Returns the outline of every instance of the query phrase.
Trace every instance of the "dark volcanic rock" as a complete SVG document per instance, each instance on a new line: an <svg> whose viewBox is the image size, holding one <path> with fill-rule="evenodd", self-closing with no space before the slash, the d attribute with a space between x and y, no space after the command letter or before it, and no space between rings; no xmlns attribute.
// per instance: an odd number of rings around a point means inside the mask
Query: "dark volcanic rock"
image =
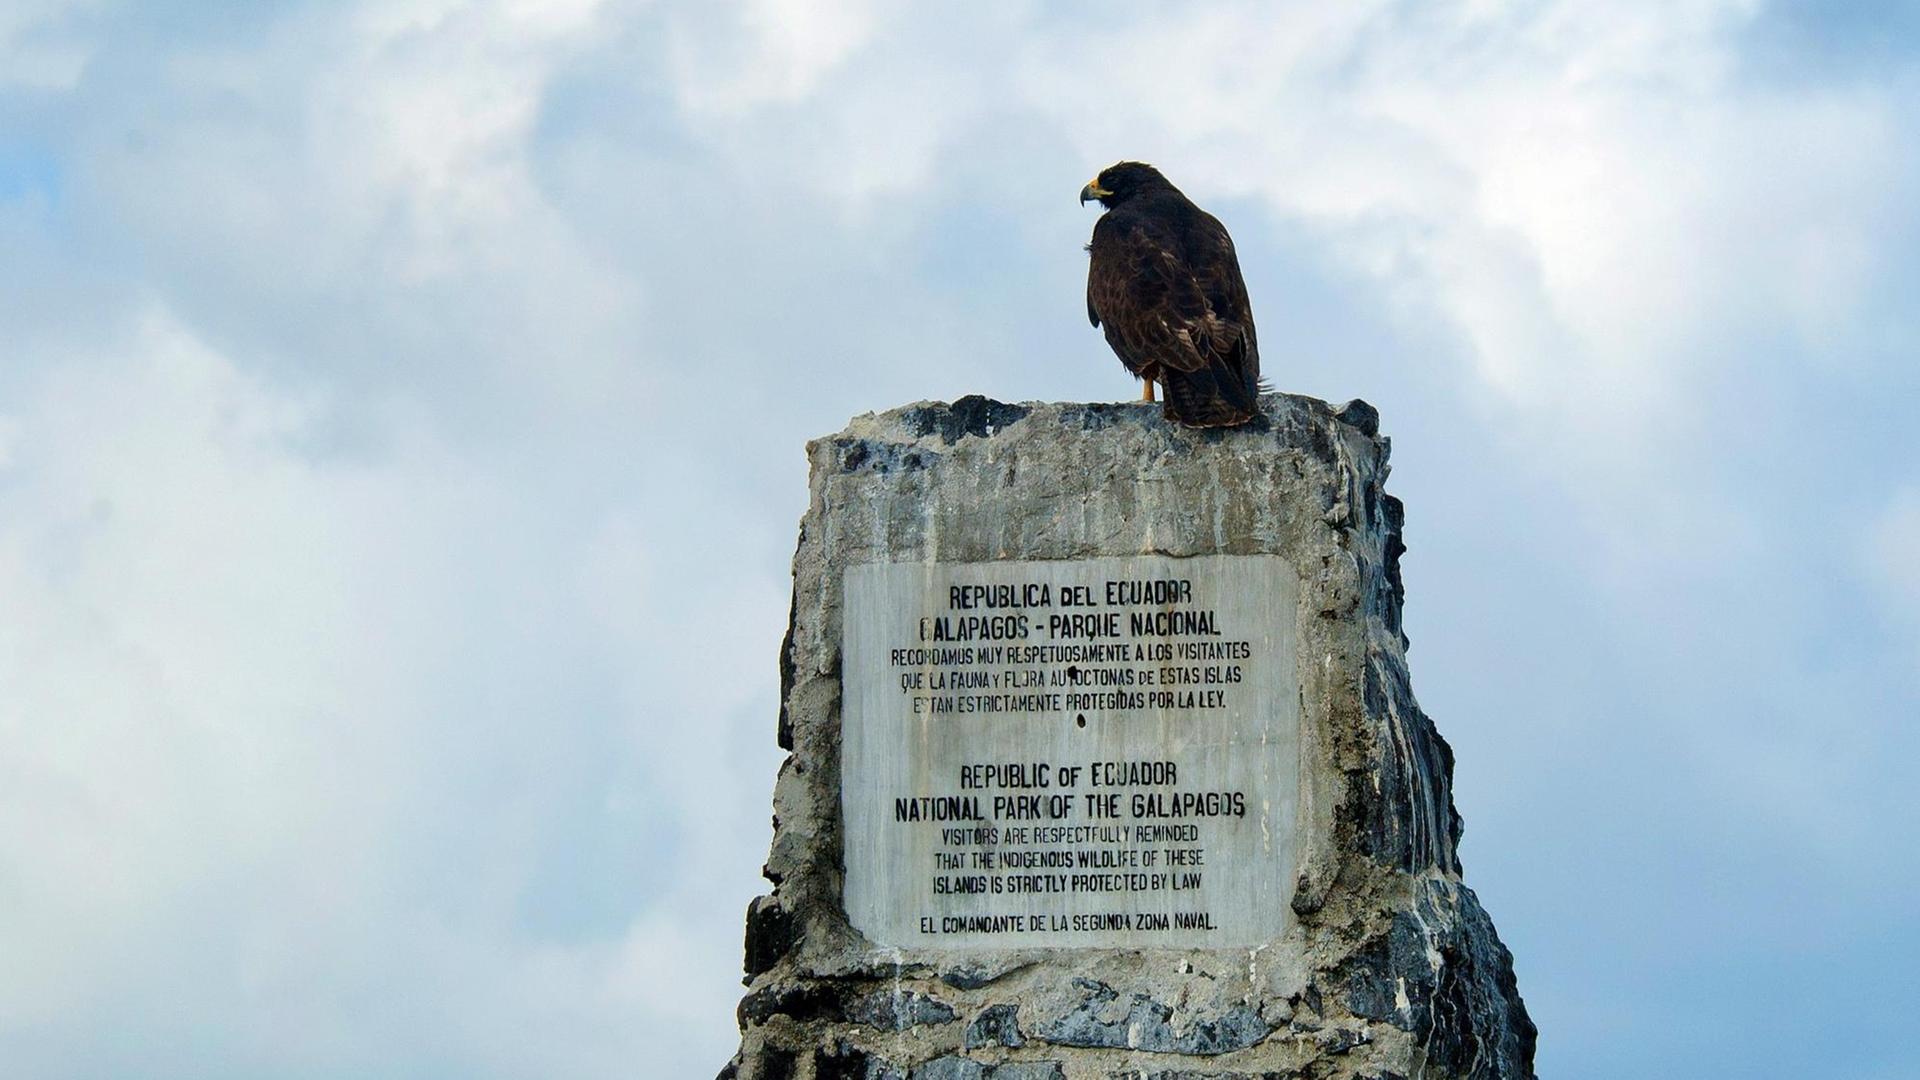
<svg viewBox="0 0 1920 1080"><path fill-rule="evenodd" d="M744 969L748 979L771 969L793 944L793 924L791 918L773 897L760 897L750 904L746 920Z"/></svg>
<svg viewBox="0 0 1920 1080"><path fill-rule="evenodd" d="M1018 1005L1002 1003L991 1005L980 1011L968 1025L963 1038L963 1049L971 1050L990 1045L998 1045L1017 1048L1025 1043L1017 1021Z"/></svg>
<svg viewBox="0 0 1920 1080"><path fill-rule="evenodd" d="M1027 416L1031 409L1024 406L997 401L978 395L968 395L948 405L934 403L911 407L901 412L902 422L916 437L937 433L946 445L953 445L965 436L988 437L1015 424Z"/></svg>
<svg viewBox="0 0 1920 1080"><path fill-rule="evenodd" d="M1083 1002L1062 1018L1037 1030L1037 1038L1062 1046L1121 1048L1192 1055L1213 1055L1253 1046L1273 1030L1255 1011L1243 1005L1203 1020L1191 1020L1180 1029L1171 1024L1174 1009L1140 992L1131 992L1118 1010L1112 1007L1122 997L1113 987L1093 980L1075 978L1074 985L1084 991Z"/></svg>

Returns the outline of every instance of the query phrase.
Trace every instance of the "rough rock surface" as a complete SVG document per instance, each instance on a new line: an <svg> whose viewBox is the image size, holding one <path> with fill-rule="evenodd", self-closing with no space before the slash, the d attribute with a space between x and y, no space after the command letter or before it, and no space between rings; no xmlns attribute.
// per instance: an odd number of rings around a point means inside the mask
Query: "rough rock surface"
<svg viewBox="0 0 1920 1080"><path fill-rule="evenodd" d="M1402 504L1384 492L1389 447L1372 406L1267 394L1261 418L1240 430L1192 431L1167 424L1156 405L1008 404L975 397L860 416L842 433L810 442L811 498L797 547L791 624L780 655L783 695L777 739L790 752L775 786L773 845L764 872L775 888L748 909L741 1049L720 1075L737 1080L1307 1080L1531 1077L1535 1032L1516 989L1510 955L1459 873L1450 748L1412 698L1401 626ZM842 870L839 804L841 583L845 567L863 562L1081 558L1140 554L1283 554L1302 576L1297 622L1303 707L1300 829L1292 919L1283 936L1253 950L1038 949L964 954L877 948L850 927L840 905Z"/></svg>

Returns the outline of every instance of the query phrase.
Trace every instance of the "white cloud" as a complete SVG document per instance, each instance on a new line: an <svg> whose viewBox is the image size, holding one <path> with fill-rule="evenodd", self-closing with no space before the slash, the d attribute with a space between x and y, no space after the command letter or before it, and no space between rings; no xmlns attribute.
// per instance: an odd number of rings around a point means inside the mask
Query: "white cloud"
<svg viewBox="0 0 1920 1080"><path fill-rule="evenodd" d="M0 984L0 1031L22 1032L125 1008L124 995L161 994L169 1004L140 1021L162 1032L200 1026L207 1008L225 1012L227 1054L318 1068L373 1062L365 1001L394 996L387 1055L413 1056L450 1041L477 1067L573 1076L615 1071L694 1008L724 1017L734 993L739 912L713 906L707 889L758 862L765 807L713 796L713 777L686 774L685 764L719 748L733 753L739 785L766 784L766 723L741 722L744 705L768 697L770 674L729 680L718 698L688 681L755 622L752 646L771 655L780 597L752 574L724 583L683 620L651 609L650 597L686 600L623 567L649 546L645 530L610 525L578 567L554 537L522 525L541 498L398 423L377 462L313 456L306 444L334 404L323 390L291 395L246 374L156 308L114 355L67 358L6 419L14 450L0 476L9 510L0 526L0 686L0 950L12 959ZM690 807L682 855L655 852L673 886L644 919L606 941L552 942L517 925L546 850L648 812L661 792ZM607 649L634 667L606 689L603 720L569 715L553 670ZM587 806L585 821L562 817L584 758L616 761L645 804ZM594 644L597 634L639 609L635 639ZM522 1045L520 1013L531 1006L549 1036ZM662 969L664 926L692 972ZM695 1039L683 1067L725 1056L717 1045ZM584 1015L601 1017L589 1036L570 1030Z"/></svg>
<svg viewBox="0 0 1920 1080"><path fill-rule="evenodd" d="M1866 561L1873 579L1884 589L1889 608L1903 615L1911 615L1920 609L1920 488L1909 487L1894 492L1869 528L1865 548Z"/></svg>
<svg viewBox="0 0 1920 1080"><path fill-rule="evenodd" d="M296 843L308 858L368 839L360 797L398 789L394 777L363 771L401 767L387 723L408 680L383 654L378 573L387 549L374 532L355 533L363 516L399 517L407 495L376 477L320 476L301 466L283 446L313 405L266 394L158 316L122 357L54 373L13 422L19 432L4 540L7 740L5 865L30 868L5 920L8 954L24 959L0 990L12 1018L72 1006L74 997L130 973L113 969L136 957L158 911L180 913L218 880L230 885ZM354 890L345 877L328 889Z"/></svg>
<svg viewBox="0 0 1920 1080"><path fill-rule="evenodd" d="M1411 276L1409 293L1466 333L1476 370L1490 388L1539 419L1542 428L1591 435L1663 419L1662 395L1696 387L1701 370L1725 362L1708 345L1730 318L1814 332L1844 320L1864 275L1891 254L1877 224L1911 190L1886 137L1899 100L1859 89L1799 97L1741 83L1730 35L1756 8L1746 2L1657 5L1562 3L1522 12L1341 6L1322 15L1265 17L1265 9L1191 19L1171 14L1097 35L1090 57L1069 39L1029 66L1030 98L1059 110L1090 158L1139 143L1179 163L1194 189L1256 193L1280 214L1326 225L1337 248L1384 278ZM1085 77L1089 59L1103 77Z"/></svg>
<svg viewBox="0 0 1920 1080"><path fill-rule="evenodd" d="M718 119L770 105L792 104L812 94L826 77L873 37L878 19L877 5L866 0L833 0L824 3L805 0L750 0L732 5L679 5L669 18L669 65L677 94L685 107L704 118Z"/></svg>
<svg viewBox="0 0 1920 1080"><path fill-rule="evenodd" d="M0 7L0 89L10 85L38 91L56 91L70 89L80 77L91 51L83 37L69 26L71 21L93 15L100 6L98 0L23 0Z"/></svg>
<svg viewBox="0 0 1920 1080"><path fill-rule="evenodd" d="M726 36L707 24L677 23L675 81L697 137L725 150L745 186L803 184L855 204L912 190L949 164L968 128L991 116L1042 123L1070 142L1087 170L1124 155L1159 161L1203 201L1252 195L1284 219L1303 222L1398 301L1409 323L1441 321L1458 329L1477 379L1557 451L1617 471L1636 446L1668 455L1676 401L1700 393L1741 361L1718 346L1729 323L1746 323L1755 334L1828 342L1858 313L1864 288L1904 251L1883 224L1911 201L1917 175L1892 134L1906 105L1890 88L1866 84L1790 94L1749 80L1738 55L1739 33L1761 10L1752 0L1626 5L1573 0L1519 10L1500 5L1411 7L1382 3L1145 9L1130 19L1077 18L1053 26L1022 17L988 17L992 47L975 49L970 26L924 12L912 21L840 13L812 25L756 7L735 16L770 32ZM689 51L688 40L726 46L733 61Z"/></svg>
<svg viewBox="0 0 1920 1080"><path fill-rule="evenodd" d="M156 53L143 71L107 66L87 85L68 138L76 168L65 198L97 247L138 249L143 273L182 318L253 365L331 383L349 394L405 393L433 398L424 408L440 423L500 428L507 408L514 424L577 426L583 414L643 411L654 374L632 344L647 337L648 297L548 202L534 173L533 144L549 79L594 42L599 11L590 5L530 11L513 4L372 5L346 10L322 6L268 24L254 37Z"/></svg>

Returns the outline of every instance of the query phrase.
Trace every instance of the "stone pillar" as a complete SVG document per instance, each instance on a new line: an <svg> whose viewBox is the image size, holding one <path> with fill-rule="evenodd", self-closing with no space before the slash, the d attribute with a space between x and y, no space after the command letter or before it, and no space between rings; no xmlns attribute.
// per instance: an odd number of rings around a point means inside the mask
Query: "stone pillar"
<svg viewBox="0 0 1920 1080"><path fill-rule="evenodd" d="M776 782L768 894L748 909L741 1050L720 1075L745 1080L1249 1080L1256 1078L1531 1078L1535 1034L1494 926L1460 878L1450 749L1411 695L1401 623L1401 504L1383 491L1389 450L1372 407L1269 394L1254 424L1225 432L1179 429L1151 405L1009 404L972 397L859 417L842 433L810 442L811 498L795 559L791 625L781 653L780 745L790 752Z"/></svg>

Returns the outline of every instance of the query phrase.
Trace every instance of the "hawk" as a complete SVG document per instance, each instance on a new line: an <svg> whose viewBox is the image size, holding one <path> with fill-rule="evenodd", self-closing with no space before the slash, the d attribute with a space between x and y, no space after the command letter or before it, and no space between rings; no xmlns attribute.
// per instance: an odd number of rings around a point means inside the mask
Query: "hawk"
<svg viewBox="0 0 1920 1080"><path fill-rule="evenodd" d="M1080 193L1081 203L1097 199L1104 208L1089 243L1088 315L1130 372L1145 382L1142 401L1153 402L1156 381L1165 387L1164 416L1195 428L1245 424L1255 415L1260 384L1257 345L1250 304L1230 236L1218 220L1195 205L1151 165L1126 160L1101 171Z"/></svg>

